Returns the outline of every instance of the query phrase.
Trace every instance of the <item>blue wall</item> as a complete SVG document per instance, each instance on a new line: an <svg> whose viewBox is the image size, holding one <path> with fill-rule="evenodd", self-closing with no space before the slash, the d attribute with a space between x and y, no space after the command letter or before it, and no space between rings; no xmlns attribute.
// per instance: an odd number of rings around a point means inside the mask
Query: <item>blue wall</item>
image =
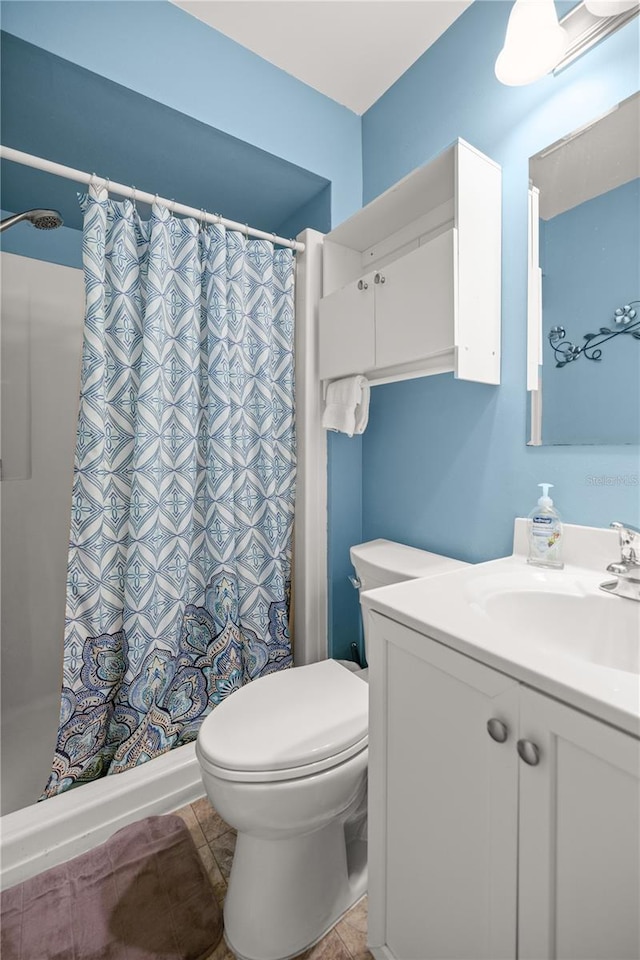
<svg viewBox="0 0 640 960"><path fill-rule="evenodd" d="M362 203L361 121L358 116L165 0L32 0L3 0L0 11L2 29L19 38L219 130L326 178L331 183L332 219L334 225L352 214Z"/></svg>
<svg viewBox="0 0 640 960"><path fill-rule="evenodd" d="M329 184L307 202L301 206L289 217L278 225L275 230L278 235L284 237L294 238L303 230L310 227L324 233L331 231L331 185Z"/></svg>
<svg viewBox="0 0 640 960"><path fill-rule="evenodd" d="M351 643L361 641L360 622L359 595L348 580L353 571L349 555L349 547L368 538L363 533L363 467L362 462L363 436L348 438L345 434L329 433L328 438L329 466L328 487L328 503L329 631L331 655L340 658L351 659Z"/></svg>
<svg viewBox="0 0 640 960"><path fill-rule="evenodd" d="M543 443L559 444L571 442L594 443L640 443L640 342L628 334L611 340L602 347L602 359L598 362L588 361L585 356L558 369L547 335L552 326L564 326L567 340L584 346L584 333L598 333L601 327L615 328L613 311L634 299L640 300L640 179L635 179L579 205L540 224L541 263L543 274ZM640 317L639 302L635 307ZM622 402L611 403L613 397Z"/></svg>
<svg viewBox="0 0 640 960"><path fill-rule="evenodd" d="M316 219L318 197L324 206L330 205L330 183L320 176L106 78L2 31L1 39L1 127L3 143L85 171L95 171L117 182L137 185L143 190L180 201L197 209L224 210L225 216L242 224L247 223L270 232L304 206L312 218L307 225L319 228L326 223L326 216ZM81 229L82 217L77 198L78 184L19 164L2 161L2 204L5 209L20 210L35 206L51 206L61 211L66 226ZM99 118L88 124L89 117Z"/></svg>
<svg viewBox="0 0 640 960"><path fill-rule="evenodd" d="M514 517L526 515L536 502L538 481L554 482L555 503L568 522L603 525L616 518L639 519L638 447L526 447L526 368L527 198L528 157L633 93L638 87L638 21L633 22L559 74L522 88L503 87L494 76L494 63L504 39L511 4L477 0L363 117L364 199L366 203L416 167L429 160L460 135L503 165L503 287L502 384L499 388L457 381L448 374L376 387L372 391L371 417L362 445L364 538L387 537L477 562L510 553Z"/></svg>

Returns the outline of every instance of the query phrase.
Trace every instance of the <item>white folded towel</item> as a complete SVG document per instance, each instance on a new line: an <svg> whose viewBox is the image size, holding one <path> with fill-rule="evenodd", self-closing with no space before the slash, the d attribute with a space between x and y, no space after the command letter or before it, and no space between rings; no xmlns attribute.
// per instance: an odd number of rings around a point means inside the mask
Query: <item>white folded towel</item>
<svg viewBox="0 0 640 960"><path fill-rule="evenodd" d="M326 403L321 425L326 429L342 432L351 437L355 434L362 434L367 426L369 411L370 385L364 376L360 375L332 382L327 386Z"/></svg>

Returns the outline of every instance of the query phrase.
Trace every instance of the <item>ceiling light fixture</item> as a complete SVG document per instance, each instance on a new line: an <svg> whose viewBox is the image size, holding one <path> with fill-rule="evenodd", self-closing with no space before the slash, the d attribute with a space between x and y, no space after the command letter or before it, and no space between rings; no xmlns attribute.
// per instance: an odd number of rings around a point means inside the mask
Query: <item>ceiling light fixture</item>
<svg viewBox="0 0 640 960"><path fill-rule="evenodd" d="M593 16L602 17L614 16L623 13L632 9L638 4L638 0L584 0L585 7Z"/></svg>
<svg viewBox="0 0 640 960"><path fill-rule="evenodd" d="M603 40L627 24L640 13L640 0L582 0L561 19L560 24L565 30L569 38L569 44L565 53L554 69L554 75L559 73Z"/></svg>
<svg viewBox="0 0 640 960"><path fill-rule="evenodd" d="M499 81L506 85L515 86L528 84L537 80L549 73L564 56L568 43L568 37L565 30L559 24L553 0L515 0L508 22L504 45L496 61L495 74Z"/></svg>

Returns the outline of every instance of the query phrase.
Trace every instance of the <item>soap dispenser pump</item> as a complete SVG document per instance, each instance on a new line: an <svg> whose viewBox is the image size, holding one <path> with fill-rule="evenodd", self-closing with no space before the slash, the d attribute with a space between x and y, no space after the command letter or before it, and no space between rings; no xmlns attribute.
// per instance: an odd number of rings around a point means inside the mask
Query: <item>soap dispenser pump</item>
<svg viewBox="0 0 640 960"><path fill-rule="evenodd" d="M553 484L541 483L537 485L542 488L542 495L539 499L536 508L529 514L528 523L529 550L528 563L546 567L560 568L564 566L562 559L562 525L560 517L553 505L553 501L548 493Z"/></svg>

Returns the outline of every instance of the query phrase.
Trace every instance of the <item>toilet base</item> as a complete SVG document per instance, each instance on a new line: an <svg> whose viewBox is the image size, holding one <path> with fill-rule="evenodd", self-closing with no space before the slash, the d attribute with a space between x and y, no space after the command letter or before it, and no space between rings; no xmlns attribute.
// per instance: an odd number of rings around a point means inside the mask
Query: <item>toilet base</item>
<svg viewBox="0 0 640 960"><path fill-rule="evenodd" d="M323 828L307 835L274 841L239 833L224 908L225 941L238 960L290 960L318 942L367 890L367 843L357 837L345 843L345 823L333 821Z"/></svg>

